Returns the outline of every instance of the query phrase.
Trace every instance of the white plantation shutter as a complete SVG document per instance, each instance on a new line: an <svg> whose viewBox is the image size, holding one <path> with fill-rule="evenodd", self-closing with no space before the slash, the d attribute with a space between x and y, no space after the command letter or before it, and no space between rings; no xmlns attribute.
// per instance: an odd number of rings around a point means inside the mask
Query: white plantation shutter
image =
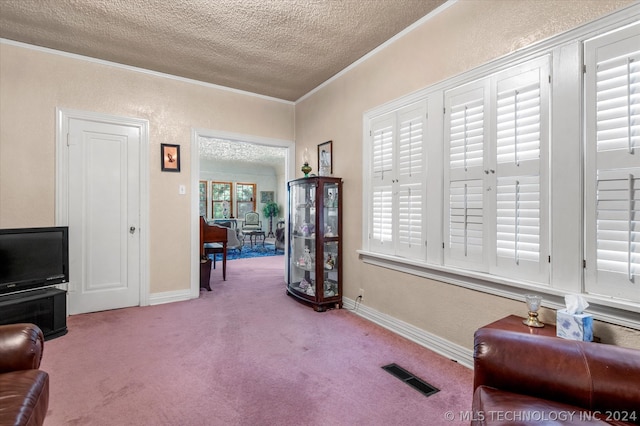
<svg viewBox="0 0 640 426"><path fill-rule="evenodd" d="M399 145L398 154L398 176L407 177L422 175L424 164L423 153L425 148L423 139L424 127L423 123L424 119L419 114L421 109L408 116L401 116Z"/></svg>
<svg viewBox="0 0 640 426"><path fill-rule="evenodd" d="M423 216L422 209L423 203L422 184L411 184L401 186L398 192L398 243L404 247L404 251L408 251L412 249L420 250L424 245L423 228Z"/></svg>
<svg viewBox="0 0 640 426"><path fill-rule="evenodd" d="M392 187L393 173L393 153L395 134L394 118L390 116L384 116L372 122L371 131L372 156L371 160L372 168L372 182L369 236L369 242L372 250L380 252L393 253L393 191Z"/></svg>
<svg viewBox="0 0 640 426"><path fill-rule="evenodd" d="M373 130L373 172L376 177L380 179L384 179L384 174L392 172L393 162L393 141L394 135L392 122L385 122Z"/></svg>
<svg viewBox="0 0 640 426"><path fill-rule="evenodd" d="M450 108L449 121L449 162L450 168L455 169L460 168L467 170L472 167L483 167L484 139L484 101L483 92L480 90L471 94L471 98L467 101L464 99L458 99L458 103L453 103Z"/></svg>
<svg viewBox="0 0 640 426"><path fill-rule="evenodd" d="M585 105L587 129L586 201L587 233L587 270L585 288L587 292L640 302L640 34L640 25L636 25L590 41L585 42L586 88Z"/></svg>
<svg viewBox="0 0 640 426"><path fill-rule="evenodd" d="M397 232L398 238L396 250L398 255L419 259L423 259L425 255L425 222L426 212L425 179L426 175L425 160L426 143L424 139L425 119L425 107L420 106L406 108L398 112L397 117L399 130L396 190L397 197L396 201L398 209Z"/></svg>
<svg viewBox="0 0 640 426"><path fill-rule="evenodd" d="M378 186L373 190L372 199L372 220L371 239L377 242L381 245L385 244L390 245L392 242L392 196L393 192L391 186Z"/></svg>
<svg viewBox="0 0 640 426"><path fill-rule="evenodd" d="M511 260L517 265L522 261L540 262L540 191L539 176L528 176L526 177L516 177L498 178L497 191L496 251L497 256Z"/></svg>
<svg viewBox="0 0 640 426"><path fill-rule="evenodd" d="M546 191L542 182L546 182L541 160L546 155L548 144L547 130L548 126L549 61L546 56L496 75L493 93L495 100L495 132L492 139L495 144L495 201L495 250L490 272L500 275L540 282L548 282L548 260L541 253L542 248L547 253L546 222ZM494 179L492 172L488 179Z"/></svg>
<svg viewBox="0 0 640 426"><path fill-rule="evenodd" d="M449 189L449 204L450 208L449 231L449 251L457 258L469 259L473 260L482 258L483 250L483 230L484 226L483 203L483 181L479 180L451 182Z"/></svg>
<svg viewBox="0 0 640 426"><path fill-rule="evenodd" d="M518 164L523 161L540 159L540 83L534 72L532 76L536 81L531 84L522 87L510 88L497 93L497 136L496 141L497 163L509 163Z"/></svg>
<svg viewBox="0 0 640 426"><path fill-rule="evenodd" d="M596 227L597 249L597 267L598 271L613 273L619 277L624 276L631 282L635 281L636 277L640 276L640 167L634 169L598 170L596 197Z"/></svg>
<svg viewBox="0 0 640 426"><path fill-rule="evenodd" d="M445 169L445 187L447 191L445 198L445 264L480 270L487 268L483 265L485 252L484 169L486 126L487 91L488 79L445 92L445 154L448 160Z"/></svg>
<svg viewBox="0 0 640 426"><path fill-rule="evenodd" d="M425 181L425 151L424 130L426 126L426 109L423 102L384 115L371 121L371 168L372 172L371 211L369 235L369 248L373 251L424 260L425 246Z"/></svg>
<svg viewBox="0 0 640 426"><path fill-rule="evenodd" d="M640 149L640 52L635 52L598 64L596 73L597 107L597 138L596 146L598 152L622 150L627 150L631 153L636 149Z"/></svg>

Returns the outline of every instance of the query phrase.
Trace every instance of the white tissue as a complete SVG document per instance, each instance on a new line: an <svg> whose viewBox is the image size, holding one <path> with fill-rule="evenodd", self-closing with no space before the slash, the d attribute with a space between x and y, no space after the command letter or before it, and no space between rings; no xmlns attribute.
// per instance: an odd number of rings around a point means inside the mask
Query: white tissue
<svg viewBox="0 0 640 426"><path fill-rule="evenodd" d="M589 306L588 302L580 295L566 295L565 298L566 312L569 314L582 314L585 309Z"/></svg>

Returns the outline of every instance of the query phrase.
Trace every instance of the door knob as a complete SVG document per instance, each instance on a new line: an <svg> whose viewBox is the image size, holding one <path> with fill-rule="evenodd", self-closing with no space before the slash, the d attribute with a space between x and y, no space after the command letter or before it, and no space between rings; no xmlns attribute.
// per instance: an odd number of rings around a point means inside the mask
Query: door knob
<svg viewBox="0 0 640 426"><path fill-rule="evenodd" d="M129 230L130 234L134 234L136 229L135 226L131 226Z"/></svg>

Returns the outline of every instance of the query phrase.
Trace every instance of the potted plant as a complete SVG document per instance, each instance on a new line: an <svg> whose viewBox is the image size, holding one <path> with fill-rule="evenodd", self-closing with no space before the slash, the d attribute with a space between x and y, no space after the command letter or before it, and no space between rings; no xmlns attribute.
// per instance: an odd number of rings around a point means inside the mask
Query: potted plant
<svg viewBox="0 0 640 426"><path fill-rule="evenodd" d="M279 207L277 203L270 201L264 205L263 210L263 214L265 218L269 218L269 230L268 235L269 237L274 236L272 229L272 223L273 217L278 216L279 212Z"/></svg>

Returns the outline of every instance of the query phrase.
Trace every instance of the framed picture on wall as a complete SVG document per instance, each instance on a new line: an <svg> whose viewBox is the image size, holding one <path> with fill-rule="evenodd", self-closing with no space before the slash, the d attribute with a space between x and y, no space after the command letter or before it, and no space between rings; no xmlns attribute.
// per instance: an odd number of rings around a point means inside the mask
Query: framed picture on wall
<svg viewBox="0 0 640 426"><path fill-rule="evenodd" d="M260 194L260 199L261 203L265 204L270 202L274 201L274 191L261 191Z"/></svg>
<svg viewBox="0 0 640 426"><path fill-rule="evenodd" d="M171 172L180 172L180 146L171 144L161 144L161 170Z"/></svg>
<svg viewBox="0 0 640 426"><path fill-rule="evenodd" d="M318 145L318 170L320 176L331 176L333 172L332 161L332 141L328 141Z"/></svg>

